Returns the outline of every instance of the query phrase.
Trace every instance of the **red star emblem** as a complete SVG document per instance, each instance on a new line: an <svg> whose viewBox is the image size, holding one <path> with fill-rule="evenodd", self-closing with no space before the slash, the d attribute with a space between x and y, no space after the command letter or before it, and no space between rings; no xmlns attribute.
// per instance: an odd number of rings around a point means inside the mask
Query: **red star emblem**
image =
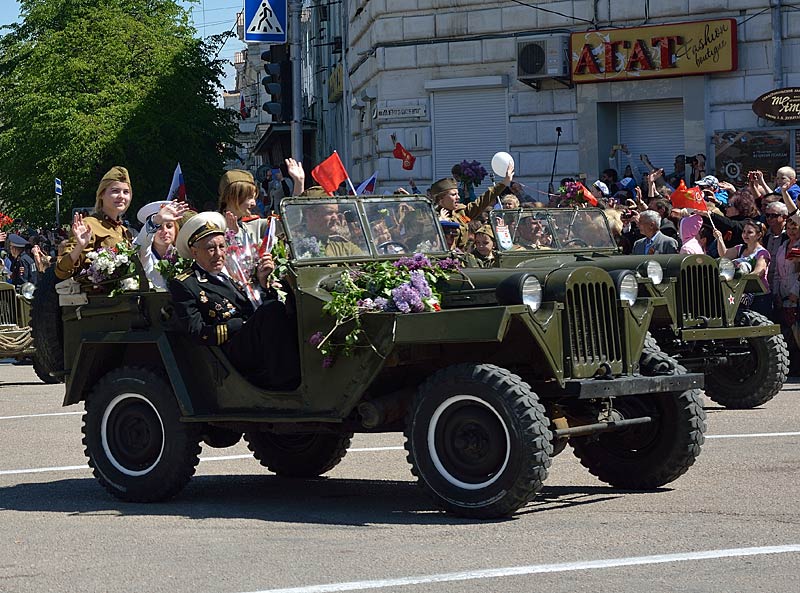
<svg viewBox="0 0 800 593"><path fill-rule="evenodd" d="M735 303L735 299L733 295L731 293L728 298L728 301L730 305L733 305Z"/></svg>

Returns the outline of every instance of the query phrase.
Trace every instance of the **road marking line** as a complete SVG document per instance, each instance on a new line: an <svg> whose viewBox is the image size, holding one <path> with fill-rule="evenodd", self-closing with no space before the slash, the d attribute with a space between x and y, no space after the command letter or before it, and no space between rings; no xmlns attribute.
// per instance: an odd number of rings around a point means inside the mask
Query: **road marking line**
<svg viewBox="0 0 800 593"><path fill-rule="evenodd" d="M38 468L11 470L0 470L0 475L6 475L27 474L66 471L86 470L90 469L88 465L78 465L74 466L67 466ZM252 454L244 454L240 455L216 456L204 456L200 457L200 462L217 461L222 461L248 459L253 459ZM374 447L370 448L354 448L348 449L348 452L367 452L387 450L403 450L403 447Z"/></svg>
<svg viewBox="0 0 800 593"><path fill-rule="evenodd" d="M707 435L705 439L720 439L743 438L775 437L796 436L800 436L800 432L776 432L772 433L760 433L742 434L720 435Z"/></svg>
<svg viewBox="0 0 800 593"><path fill-rule="evenodd" d="M0 417L0 420L25 419L30 418L54 416L82 415L84 412L63 412L61 413L47 413L24 415L8 416Z"/></svg>
<svg viewBox="0 0 800 593"><path fill-rule="evenodd" d="M547 573L558 573L588 570L703 560L800 552L800 544L715 550L622 558L618 558L551 564L547 564L476 570L465 572L446 573L389 579L347 582L264 590L252 593L332 593L346 591L368 590L393 587L498 578Z"/></svg>

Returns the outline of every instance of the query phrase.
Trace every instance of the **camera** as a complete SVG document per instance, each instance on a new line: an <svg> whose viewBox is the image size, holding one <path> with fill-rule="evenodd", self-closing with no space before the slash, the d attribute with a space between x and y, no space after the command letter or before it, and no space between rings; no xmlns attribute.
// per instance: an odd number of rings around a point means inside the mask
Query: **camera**
<svg viewBox="0 0 800 593"><path fill-rule="evenodd" d="M347 210L343 212L345 221L349 224L355 223L358 221L358 217L356 213L352 210Z"/></svg>
<svg viewBox="0 0 800 593"><path fill-rule="evenodd" d="M634 215L631 209L626 209L622 212L621 216L621 220L630 220Z"/></svg>

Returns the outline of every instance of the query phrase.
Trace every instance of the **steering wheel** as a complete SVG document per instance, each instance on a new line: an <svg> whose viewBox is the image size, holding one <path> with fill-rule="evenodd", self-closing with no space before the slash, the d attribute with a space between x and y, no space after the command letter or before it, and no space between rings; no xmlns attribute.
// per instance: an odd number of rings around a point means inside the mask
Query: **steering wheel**
<svg viewBox="0 0 800 593"><path fill-rule="evenodd" d="M574 238L572 239L567 241L564 243L564 247L571 246L589 247L588 243L582 239L578 238Z"/></svg>
<svg viewBox="0 0 800 593"><path fill-rule="evenodd" d="M408 247L404 243L397 241L391 240L378 244L376 247L378 251L384 254L390 253L389 247L400 248L392 252L394 253L409 252Z"/></svg>

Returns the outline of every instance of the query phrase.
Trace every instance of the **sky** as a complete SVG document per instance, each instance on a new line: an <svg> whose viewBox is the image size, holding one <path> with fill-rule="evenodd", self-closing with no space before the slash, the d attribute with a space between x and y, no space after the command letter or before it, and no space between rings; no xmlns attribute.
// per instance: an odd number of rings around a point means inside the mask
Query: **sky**
<svg viewBox="0 0 800 593"><path fill-rule="evenodd" d="M234 26L237 12L242 11L244 0L201 0L194 3L181 1L181 4L191 8L195 27L201 37L214 35L230 30ZM15 0L0 0L0 25L11 23L19 20L19 2ZM220 57L231 62L235 53L246 46L233 37L224 47L220 53ZM235 72L233 66L229 64L225 67L226 76L224 82L225 89L232 89L235 85ZM6 31L0 30L0 34Z"/></svg>

